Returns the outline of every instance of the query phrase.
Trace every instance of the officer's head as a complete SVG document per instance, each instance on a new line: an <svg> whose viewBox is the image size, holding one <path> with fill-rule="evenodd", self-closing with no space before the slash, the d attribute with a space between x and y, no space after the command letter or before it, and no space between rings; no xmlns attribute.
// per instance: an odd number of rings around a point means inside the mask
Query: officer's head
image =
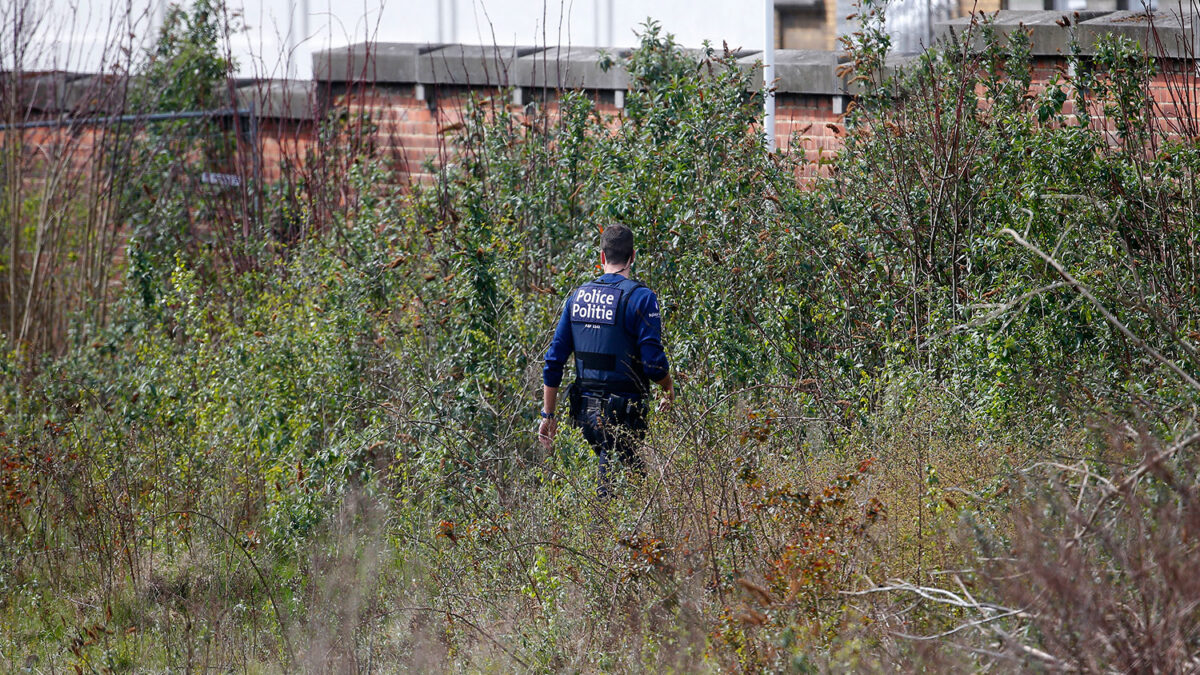
<svg viewBox="0 0 1200 675"><path fill-rule="evenodd" d="M625 225L617 223L605 226L601 238L602 262L612 265L622 265L631 262L634 256L634 239L632 231Z"/></svg>

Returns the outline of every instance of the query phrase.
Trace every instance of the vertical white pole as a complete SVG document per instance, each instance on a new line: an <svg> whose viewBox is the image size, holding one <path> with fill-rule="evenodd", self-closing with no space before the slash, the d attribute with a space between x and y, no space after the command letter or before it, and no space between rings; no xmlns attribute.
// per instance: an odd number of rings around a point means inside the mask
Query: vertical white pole
<svg viewBox="0 0 1200 675"><path fill-rule="evenodd" d="M604 47L615 47L614 32L614 9L613 0L607 0L607 14L606 18L607 38Z"/></svg>
<svg viewBox="0 0 1200 675"><path fill-rule="evenodd" d="M775 15L774 0L764 0L764 38L763 79L766 90L764 97L764 129L768 151L774 151L776 146L775 125L775 103L774 94L770 89L774 86L775 46Z"/></svg>
<svg viewBox="0 0 1200 675"><path fill-rule="evenodd" d="M286 46L287 52L284 56L285 60L285 77L288 79L295 79L297 75L297 69L295 61L296 57L297 37L296 18L297 8L295 0L288 1L288 26L286 40Z"/></svg>
<svg viewBox="0 0 1200 675"><path fill-rule="evenodd" d="M309 33L310 29L310 4L309 0L301 0L300 5L300 15L301 19L300 26L300 39L302 43L306 41L311 37Z"/></svg>

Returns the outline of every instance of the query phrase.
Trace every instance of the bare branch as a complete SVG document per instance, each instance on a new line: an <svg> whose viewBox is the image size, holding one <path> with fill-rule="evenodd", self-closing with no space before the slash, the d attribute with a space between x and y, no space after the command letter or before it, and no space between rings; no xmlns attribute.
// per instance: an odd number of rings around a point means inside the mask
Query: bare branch
<svg viewBox="0 0 1200 675"><path fill-rule="evenodd" d="M1031 251L1051 267L1073 288L1092 304L1109 322L1138 347L1165 366L1196 391L1200 393L1200 382L1189 375L1177 364L1163 356L1160 352L1137 336L1096 298L1087 287L1076 279L1058 262L1010 228L1004 228L1002 232L1012 237L1016 243Z"/></svg>

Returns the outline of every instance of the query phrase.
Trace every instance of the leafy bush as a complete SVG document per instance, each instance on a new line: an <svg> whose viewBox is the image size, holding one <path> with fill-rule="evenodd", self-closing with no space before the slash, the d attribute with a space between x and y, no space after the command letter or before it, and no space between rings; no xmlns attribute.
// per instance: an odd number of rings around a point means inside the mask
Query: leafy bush
<svg viewBox="0 0 1200 675"><path fill-rule="evenodd" d="M1039 408L1058 421L1070 410L1089 409L1098 401L1110 409L1128 410L1146 395L1141 383L1152 382L1163 401L1186 395L1186 384L1138 344L1141 339L1170 360L1184 363L1193 378L1199 365L1189 342L1197 296L1186 289L1195 267L1188 253L1186 215L1174 205L1192 202L1194 186L1177 178L1196 172L1194 151L1171 143L1145 124L1151 109L1145 94L1153 67L1139 45L1113 37L1101 42L1091 61L1072 53L1070 82L1056 76L1039 95L1031 90L1029 35L1019 31L1004 41L984 22L958 44L925 53L909 71L883 79L884 36L869 25L850 46L857 79L874 87L847 119L853 128L827 203L849 232L844 256L858 255L859 267L876 272L850 287L853 322L874 334L865 344L891 346L886 362L902 361L933 370L997 419L1025 418ZM1068 272L1062 275L1036 253L1039 248ZM1069 91L1074 98L1074 115L1063 114ZM970 47L978 38L985 46L977 56ZM1089 289L1094 299L1083 301L1079 289Z"/></svg>

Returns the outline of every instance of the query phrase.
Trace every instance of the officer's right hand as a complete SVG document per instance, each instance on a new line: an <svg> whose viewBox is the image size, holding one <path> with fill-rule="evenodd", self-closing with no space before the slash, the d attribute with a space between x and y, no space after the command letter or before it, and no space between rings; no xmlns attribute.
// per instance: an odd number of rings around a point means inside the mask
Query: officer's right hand
<svg viewBox="0 0 1200 675"><path fill-rule="evenodd" d="M557 420L552 418L549 419L543 418L539 424L538 435L544 449L551 450L553 439L557 432Z"/></svg>
<svg viewBox="0 0 1200 675"><path fill-rule="evenodd" d="M658 408L660 412L666 412L670 410L675 398L673 380L669 375L657 383L662 387L662 396Z"/></svg>

